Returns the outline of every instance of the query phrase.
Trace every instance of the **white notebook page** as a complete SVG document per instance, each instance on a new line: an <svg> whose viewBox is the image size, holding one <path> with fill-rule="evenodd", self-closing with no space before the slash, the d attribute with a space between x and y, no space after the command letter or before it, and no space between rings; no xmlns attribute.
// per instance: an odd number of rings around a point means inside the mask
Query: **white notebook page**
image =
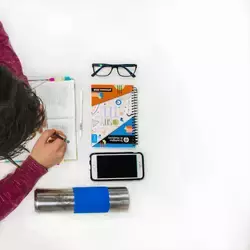
<svg viewBox="0 0 250 250"><path fill-rule="evenodd" d="M67 150L65 156L65 160L76 160L77 158L76 128L75 119L76 121L75 112L76 109L75 104L75 87L74 82L72 79L71 81L59 82L46 82L41 85L42 81L30 85L36 90L36 94L41 98L44 104L46 109L47 119L48 128L60 130L64 132L70 142L67 146ZM27 143L26 148L31 151L34 145L40 136L38 132L36 137ZM26 159L29 154L28 152L25 152L13 160L18 161L22 161ZM39 86L36 88L34 87Z"/></svg>
<svg viewBox="0 0 250 250"><path fill-rule="evenodd" d="M65 159L69 160L73 160L77 158L76 145L76 137L75 128L75 119L73 118L71 119L49 119L48 122L48 128L50 129L54 129L63 131L67 137L67 139L71 142L67 144L67 150L65 155Z"/></svg>
<svg viewBox="0 0 250 250"><path fill-rule="evenodd" d="M38 96L42 99L45 105L48 119L65 118L70 118L75 117L75 100L74 81L67 81L63 82L47 82L43 84L36 88L36 92Z"/></svg>

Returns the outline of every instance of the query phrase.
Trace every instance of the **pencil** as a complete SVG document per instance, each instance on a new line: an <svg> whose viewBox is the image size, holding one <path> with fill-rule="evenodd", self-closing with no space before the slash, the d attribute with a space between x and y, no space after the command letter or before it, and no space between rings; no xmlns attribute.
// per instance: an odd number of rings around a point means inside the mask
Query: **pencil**
<svg viewBox="0 0 250 250"><path fill-rule="evenodd" d="M65 138L57 133L54 133L54 137L55 136L60 139L67 143L71 143L70 142L67 138Z"/></svg>

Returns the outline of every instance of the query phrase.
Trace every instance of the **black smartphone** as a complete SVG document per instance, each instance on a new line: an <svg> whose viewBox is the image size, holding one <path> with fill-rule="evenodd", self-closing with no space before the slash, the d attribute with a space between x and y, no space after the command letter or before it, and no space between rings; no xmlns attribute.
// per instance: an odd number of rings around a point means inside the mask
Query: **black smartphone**
<svg viewBox="0 0 250 250"><path fill-rule="evenodd" d="M138 152L134 153L128 152L126 153L94 153L90 155L90 176L93 181L107 181L128 180L140 180L144 178L144 158L142 153Z"/></svg>

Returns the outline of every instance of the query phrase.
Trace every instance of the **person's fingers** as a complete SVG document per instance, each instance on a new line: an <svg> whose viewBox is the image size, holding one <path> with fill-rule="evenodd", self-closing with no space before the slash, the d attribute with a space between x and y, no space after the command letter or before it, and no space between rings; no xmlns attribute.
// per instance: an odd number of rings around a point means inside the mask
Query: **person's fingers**
<svg viewBox="0 0 250 250"><path fill-rule="evenodd" d="M65 146L66 142L63 140L59 138L56 138L51 144L58 149L59 149Z"/></svg>
<svg viewBox="0 0 250 250"><path fill-rule="evenodd" d="M57 151L64 152L65 153L67 149L67 143L65 143L57 149L59 150Z"/></svg>
<svg viewBox="0 0 250 250"><path fill-rule="evenodd" d="M62 161L64 158L66 150L66 146L62 147L57 151L58 158L59 157Z"/></svg>
<svg viewBox="0 0 250 250"><path fill-rule="evenodd" d="M65 146L62 148L64 155L66 152L67 148L67 144L65 142Z"/></svg>
<svg viewBox="0 0 250 250"><path fill-rule="evenodd" d="M59 138L58 137L56 134L53 134L50 138L50 140L55 141L57 139L61 139Z"/></svg>
<svg viewBox="0 0 250 250"><path fill-rule="evenodd" d="M66 152L66 147L62 147L58 150L57 154L58 153L60 157L64 158L64 156Z"/></svg>
<svg viewBox="0 0 250 250"><path fill-rule="evenodd" d="M56 140L57 138L62 139L57 136L58 135L59 135L63 138L68 138L62 133L58 133L58 131L56 131L56 134L52 135L51 138L50 142Z"/></svg>
<svg viewBox="0 0 250 250"><path fill-rule="evenodd" d="M63 136L66 137L66 136L63 131L59 130L56 130L56 134L57 132L58 134Z"/></svg>
<svg viewBox="0 0 250 250"><path fill-rule="evenodd" d="M45 131L44 131L39 139L39 141L43 141L41 142L46 143L51 136L55 133L55 130L54 129L50 129Z"/></svg>

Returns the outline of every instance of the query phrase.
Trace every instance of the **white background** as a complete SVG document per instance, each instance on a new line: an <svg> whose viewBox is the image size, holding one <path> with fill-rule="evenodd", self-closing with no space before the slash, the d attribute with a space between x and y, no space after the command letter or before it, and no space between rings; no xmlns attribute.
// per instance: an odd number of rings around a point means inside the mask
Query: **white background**
<svg viewBox="0 0 250 250"><path fill-rule="evenodd" d="M79 146L79 161L54 168L38 182L37 187L64 187L94 185L89 179L88 166L88 156L93 151L90 146L90 83L104 81L90 78L92 62L133 62L139 64L138 77L134 80L124 81L115 75L106 81L112 83L135 83L139 86L140 119L140 145L138 149L144 153L146 161L146 178L141 182L113 183L108 185L127 185L131 194L131 206L129 212L123 213L82 215L66 214L35 214L33 207L33 191L15 211L0 224L0 248L11 250L23 249L50 250L97 250L101 249L120 250L140 249L147 250L206 250L233 250L250 249L250 136L249 47L250 2L246 0L156 0L152 1L134 0L84 0L0 0L0 17L23 64L25 73L29 76L46 75L71 75L76 79L78 94L80 89L84 88L84 133ZM10 171L10 167L1 164L1 176Z"/></svg>

